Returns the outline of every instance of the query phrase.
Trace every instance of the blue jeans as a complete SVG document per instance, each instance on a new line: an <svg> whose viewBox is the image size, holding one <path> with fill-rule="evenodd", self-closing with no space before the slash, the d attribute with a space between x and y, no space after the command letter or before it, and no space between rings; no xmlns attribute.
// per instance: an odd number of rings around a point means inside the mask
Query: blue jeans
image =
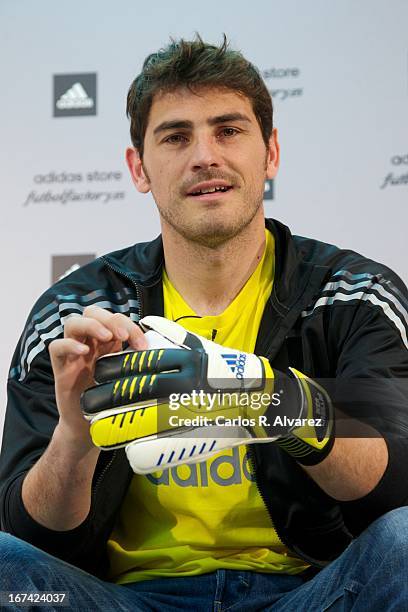
<svg viewBox="0 0 408 612"><path fill-rule="evenodd" d="M0 534L0 592L13 592L66 591L69 597L68 608L46 605L34 609L87 612L153 611L168 612L184 610L191 612L238 612L262 610L294 612L352 611L359 612L408 612L408 506L390 512L379 518L347 547L342 555L312 578L301 575L262 574L248 571L220 570L213 573L192 577L157 579L120 586L102 581L7 534ZM15 604L10 609L30 610Z"/></svg>

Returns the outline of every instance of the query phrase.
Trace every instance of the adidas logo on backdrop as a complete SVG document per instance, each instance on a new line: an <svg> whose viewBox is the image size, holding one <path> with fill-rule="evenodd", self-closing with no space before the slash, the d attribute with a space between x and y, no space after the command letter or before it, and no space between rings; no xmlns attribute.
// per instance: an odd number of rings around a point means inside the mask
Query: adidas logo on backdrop
<svg viewBox="0 0 408 612"><path fill-rule="evenodd" d="M267 179L265 182L263 200L273 200L274 198L274 180L272 179Z"/></svg>
<svg viewBox="0 0 408 612"><path fill-rule="evenodd" d="M97 77L96 73L85 73L83 74L76 74L54 75L54 117L92 115L96 115L97 91Z"/></svg>
<svg viewBox="0 0 408 612"><path fill-rule="evenodd" d="M56 103L57 109L67 109L88 108L92 108L94 105L94 100L88 96L84 88L80 82L76 82L65 94L62 95Z"/></svg>
<svg viewBox="0 0 408 612"><path fill-rule="evenodd" d="M51 282L54 283L64 278L81 267L96 259L96 254L70 254L68 255L52 255L52 263L51 261L52 273Z"/></svg>

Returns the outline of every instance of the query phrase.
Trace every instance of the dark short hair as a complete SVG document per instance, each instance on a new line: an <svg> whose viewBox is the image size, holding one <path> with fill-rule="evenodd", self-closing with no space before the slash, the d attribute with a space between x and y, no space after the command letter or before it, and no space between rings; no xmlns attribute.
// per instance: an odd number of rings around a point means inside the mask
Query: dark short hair
<svg viewBox="0 0 408 612"><path fill-rule="evenodd" d="M130 120L130 132L132 143L139 151L140 156L143 157L144 139L150 111L155 94L174 91L185 86L193 92L202 87L212 87L233 90L246 96L250 101L261 130L263 139L267 147L273 128L273 110L271 96L257 68L245 58L239 51L231 50L224 33L222 45L218 46L205 43L197 33L193 41L170 39L170 43L164 48L146 57L141 72L132 83L127 96L127 116Z"/></svg>

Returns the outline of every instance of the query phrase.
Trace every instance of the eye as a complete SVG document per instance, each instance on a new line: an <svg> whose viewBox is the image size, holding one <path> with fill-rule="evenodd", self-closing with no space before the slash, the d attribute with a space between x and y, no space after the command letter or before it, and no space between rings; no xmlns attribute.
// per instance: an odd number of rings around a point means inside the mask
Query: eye
<svg viewBox="0 0 408 612"><path fill-rule="evenodd" d="M173 134L164 139L164 142L167 142L171 144L177 144L181 142L185 142L187 140L185 136L181 134Z"/></svg>
<svg viewBox="0 0 408 612"><path fill-rule="evenodd" d="M235 129L237 128L228 127L224 127L226 128L222 128L221 133L225 136L229 137L239 133L239 130Z"/></svg>

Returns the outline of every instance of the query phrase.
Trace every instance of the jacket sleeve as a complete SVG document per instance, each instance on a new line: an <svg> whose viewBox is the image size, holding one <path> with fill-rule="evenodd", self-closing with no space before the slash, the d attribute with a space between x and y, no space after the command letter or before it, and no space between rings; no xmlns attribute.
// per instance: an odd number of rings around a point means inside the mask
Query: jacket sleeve
<svg viewBox="0 0 408 612"><path fill-rule="evenodd" d="M355 417L369 424L385 439L389 456L386 471L375 488L363 498L340 503L346 523L352 532L358 533L381 515L395 508L408 504L408 481L406 477L406 467L408 460L408 299L406 287L393 272L385 268L385 273L376 274L362 287L358 274L354 275L356 286L347 278L341 289L342 295L337 309L333 298L330 346L333 355L337 351L337 361L335 402L345 415L345 435L353 435L347 417ZM348 308L347 303L351 305L355 294L361 296L357 306Z"/></svg>
<svg viewBox="0 0 408 612"><path fill-rule="evenodd" d="M83 523L73 530L60 532L48 529L38 523L27 513L21 498L22 483L27 473L46 450L58 420L53 373L49 353L49 345L52 340L63 336L63 326L68 317L82 314L85 307L93 304L115 313L121 313L136 321L139 317L139 301L133 285L106 265L105 258L99 258L57 282L38 299L29 316L13 357L7 384L7 405L0 461L0 522L2 529L52 554L88 571L103 577L106 569L106 543L113 528L116 517L132 476L124 449L100 453L93 478L91 508L88 516ZM116 263L119 268L129 256L133 265L133 249L125 249Z"/></svg>
<svg viewBox="0 0 408 612"><path fill-rule="evenodd" d="M1 529L10 533L56 556L69 560L89 533L88 520L72 531L58 532L48 529L36 522L26 511L21 498L22 484L26 474L41 456L49 443L58 420L58 414L56 406L53 375L48 350L48 345L52 339L62 335L61 320L55 320L49 325L54 325L51 332L44 319L38 316L41 309L35 307L29 318L14 355L7 384L8 399L2 443L0 467L0 503Z"/></svg>

